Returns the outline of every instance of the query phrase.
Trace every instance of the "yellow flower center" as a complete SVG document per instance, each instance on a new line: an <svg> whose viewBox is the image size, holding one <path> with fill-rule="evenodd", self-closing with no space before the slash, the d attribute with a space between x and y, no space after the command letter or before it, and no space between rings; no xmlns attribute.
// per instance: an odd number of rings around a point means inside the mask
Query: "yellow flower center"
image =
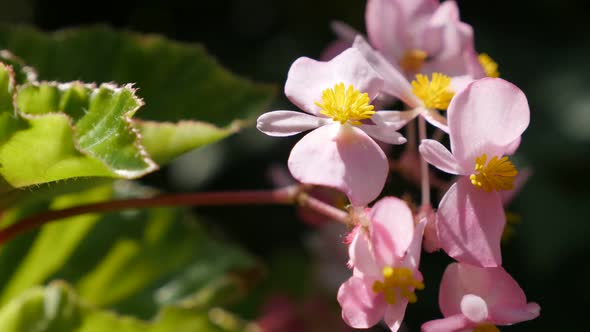
<svg viewBox="0 0 590 332"><path fill-rule="evenodd" d="M450 102L454 95L454 92L450 88L451 78L440 73L432 73L432 81L429 80L427 76L420 74L416 75L416 79L411 82L413 88L412 91L417 97L421 99L425 107L431 109L435 109L446 110Z"/></svg>
<svg viewBox="0 0 590 332"><path fill-rule="evenodd" d="M514 178L518 173L514 165L505 157L500 158L495 156L488 161L487 155L484 154L476 158L475 173L471 174L470 177L471 183L478 188L482 188L487 192L505 190L512 190Z"/></svg>
<svg viewBox="0 0 590 332"><path fill-rule="evenodd" d="M424 289L424 284L420 281L414 279L412 271L408 268L399 268L385 267L383 270L383 281L374 281L372 288L375 293L383 293L387 303L392 305L396 303L398 295L407 299L409 303L416 303L417 298L414 292L415 289L421 290Z"/></svg>
<svg viewBox="0 0 590 332"><path fill-rule="evenodd" d="M489 55L485 53L481 53L478 57L479 62L482 66L487 76L496 78L500 76L500 74L498 71L498 65Z"/></svg>
<svg viewBox="0 0 590 332"><path fill-rule="evenodd" d="M407 73L415 73L420 71L422 67L428 56L428 55L425 51L418 49L412 49L405 52L401 59L399 63L400 67Z"/></svg>
<svg viewBox="0 0 590 332"><path fill-rule="evenodd" d="M489 324L484 324L477 326L474 330L474 332L500 332L500 330L495 325Z"/></svg>
<svg viewBox="0 0 590 332"><path fill-rule="evenodd" d="M325 89L322 93L322 103L316 102L314 104L321 108L320 113L329 117L342 124L349 123L355 125L361 125L361 120L368 119L375 113L373 105L370 105L370 99L367 93L362 93L351 85L346 88L344 83L338 83L332 88Z"/></svg>

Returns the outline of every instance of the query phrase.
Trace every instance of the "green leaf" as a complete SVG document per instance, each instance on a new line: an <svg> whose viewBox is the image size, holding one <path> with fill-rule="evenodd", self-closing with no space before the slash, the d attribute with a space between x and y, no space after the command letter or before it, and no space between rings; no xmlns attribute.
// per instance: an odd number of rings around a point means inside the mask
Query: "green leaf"
<svg viewBox="0 0 590 332"><path fill-rule="evenodd" d="M143 138L142 142L145 148L158 164L165 164L176 157L197 147L213 143L237 131L240 126L235 126L227 128L220 128L205 122L189 121L183 121L176 123L166 123L151 121L143 121L139 120L134 122L139 128Z"/></svg>
<svg viewBox="0 0 590 332"><path fill-rule="evenodd" d="M134 90L127 86L120 88L110 85L102 85L97 88L79 83L66 84L48 83L36 83L19 86L16 102L19 112L14 116L4 117L8 136L0 146L0 174L12 187L17 188L77 177L113 177L134 178L156 169L157 165L151 160L138 141L138 133L130 124L130 118L142 103L134 94Z"/></svg>
<svg viewBox="0 0 590 332"><path fill-rule="evenodd" d="M259 263L248 254L230 243L220 241L208 235L206 230L185 209L160 208L156 209L132 210L101 215L84 215L46 225L37 234L31 233L0 248L0 280L5 287L0 297L5 303L28 287L39 285L53 279L63 279L75 285L83 299L94 306L115 308L120 312L149 318L156 314L160 306L181 304L186 308L209 307L214 304L224 304L239 299L259 273ZM143 197L154 194L154 190L127 181L123 181L75 194L65 195L54 200L50 207L53 209L122 197ZM20 216L31 213L20 209L7 210L1 223L11 223ZM33 211L48 208L47 204L43 206L31 205Z"/></svg>
<svg viewBox="0 0 590 332"><path fill-rule="evenodd" d="M46 288L32 288L2 307L0 311L0 323L3 332L35 332L39 331L48 332L58 332L75 331L76 327L82 323L83 309L78 306L76 297L70 289L61 284L55 284Z"/></svg>
<svg viewBox="0 0 590 332"><path fill-rule="evenodd" d="M21 262L9 283L5 286L0 299L0 303L4 303L28 288L42 283L49 277L59 270L94 224L100 217L92 214L73 217L58 223L49 224L40 231L27 255ZM101 201L111 196L112 192L111 186L102 186L86 192L63 196L55 200L50 208L64 208L76 205Z"/></svg>
<svg viewBox="0 0 590 332"><path fill-rule="evenodd" d="M7 48L38 70L40 79L66 81L80 80L99 83L114 82L134 82L139 89L139 94L147 103L138 114L141 119L154 121L173 122L160 125L142 121L138 125L143 135L147 150L155 161L167 162L179 154L225 137L243 126L245 122L264 111L275 92L273 87L254 83L237 77L223 68L199 46L171 41L155 35L143 35L126 32L119 32L101 26L79 29L65 30L47 34L25 27L0 27L0 48ZM158 145L159 140L164 140L169 145L165 148Z"/></svg>
<svg viewBox="0 0 590 332"><path fill-rule="evenodd" d="M44 115L54 112L59 112L67 115L72 119L75 132L75 143L80 151L101 161L109 167L118 176L125 178L135 178L153 170L157 167L149 157L139 142L137 133L130 123L132 116L141 105L141 101L135 95L135 91L129 86L119 87L108 84L104 84L97 88L92 85L86 85L76 82L69 84L44 83L34 84L28 84L21 87L17 96L17 105L20 111L28 115Z"/></svg>
<svg viewBox="0 0 590 332"><path fill-rule="evenodd" d="M99 310L89 306L79 299L72 289L62 282L51 284L45 288L39 287L31 289L13 300L0 310L0 326L2 326L2 332L102 332L106 331L129 332L219 332L223 331L211 323L207 310L193 310L174 307L170 307L163 309L158 318L153 321L143 321L127 316L119 316L112 312Z"/></svg>

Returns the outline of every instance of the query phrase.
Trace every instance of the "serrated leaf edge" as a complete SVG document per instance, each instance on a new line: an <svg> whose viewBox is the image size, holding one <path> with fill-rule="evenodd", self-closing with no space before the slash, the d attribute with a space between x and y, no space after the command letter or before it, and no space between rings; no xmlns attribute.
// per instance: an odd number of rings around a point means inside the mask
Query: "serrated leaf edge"
<svg viewBox="0 0 590 332"><path fill-rule="evenodd" d="M134 145L143 160L148 166L145 170L139 171L113 170L109 164L103 159L95 155L90 151L85 150L80 147L77 138L77 129L73 122L73 119L68 115L62 112L51 112L38 115L21 112L18 108L16 100L20 90L21 86L16 85L13 94L13 107L18 116L27 119L36 119L45 117L51 115L58 115L67 118L69 124L74 134L73 141L77 151L84 155L97 159L116 175L129 179L138 178L159 169L159 165L155 163L143 145L141 144L142 136L139 129L134 126L132 116L145 104L142 98L136 95L137 89L133 87L133 84L126 84L123 86L119 86L114 83L102 83L98 87L96 83L88 83L77 80L70 82L44 81L32 81L27 83L34 86L48 85L56 87L62 91L66 90L77 84L92 90L92 94L96 93L101 88L105 88L115 93L117 93L124 89L129 90L136 99L138 103L136 107L124 113L123 119L126 123L126 129L135 136ZM14 72L12 66L4 64L9 69L11 82L14 84Z"/></svg>

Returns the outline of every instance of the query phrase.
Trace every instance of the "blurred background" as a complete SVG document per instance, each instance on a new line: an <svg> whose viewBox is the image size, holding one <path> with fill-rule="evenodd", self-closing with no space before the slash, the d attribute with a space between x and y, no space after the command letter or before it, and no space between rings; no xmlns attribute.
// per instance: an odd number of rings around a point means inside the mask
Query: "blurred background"
<svg viewBox="0 0 590 332"><path fill-rule="evenodd" d="M586 325L585 309L590 300L590 252L588 242L590 238L590 102L590 13L585 0L554 0L522 1L499 0L495 1L459 1L462 20L474 26L477 51L489 53L499 64L500 76L518 85L527 95L531 109L531 124L524 136L516 163L531 168L533 175L509 209L521 216L521 222L515 225L515 234L503 248L505 267L522 286L530 300L541 304L542 312L540 319L501 330L512 331L562 331L577 330ZM104 24L117 28L139 32L160 34L175 40L201 44L228 69L250 79L275 84L281 93L289 65L300 56L317 57L334 36L329 27L333 19L345 22L364 32L364 0L300 0L296 1L244 0L191 1L183 0L104 1L97 2L24 0L16 1L0 0L0 19L3 23L31 25L46 31L92 24ZM269 264L269 271L259 286L290 297L300 306L308 306L312 267L320 261L316 248L327 242L317 238L318 230L299 221L292 207L243 208L199 209L200 213L216 221L210 226L224 236L236 241ZM285 166L290 148L296 139L271 139L250 128L224 141L186 155L162 171L147 177L144 182L172 191L192 191L269 188L274 186L268 174L273 165ZM422 271L426 277L427 288L420 297L420 301L409 308L406 323L409 331L418 331L421 322L440 317L436 302L438 282L448 260L441 254L425 256ZM247 318L254 319L260 312L261 298L235 308ZM279 93L271 109L290 108L288 101ZM342 241L338 229L331 241Z"/></svg>

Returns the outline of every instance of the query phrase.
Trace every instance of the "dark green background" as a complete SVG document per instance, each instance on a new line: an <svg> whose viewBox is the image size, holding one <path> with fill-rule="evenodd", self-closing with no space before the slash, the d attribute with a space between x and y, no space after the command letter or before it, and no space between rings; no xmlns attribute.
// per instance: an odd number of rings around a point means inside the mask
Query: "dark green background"
<svg viewBox="0 0 590 332"><path fill-rule="evenodd" d="M586 326L586 308L589 303L590 257L586 237L590 235L590 175L590 22L587 1L550 0L528 1L501 0L493 1L459 1L462 19L474 26L477 51L489 53L499 63L502 77L518 85L527 95L531 108L531 124L524 136L516 163L530 166L535 173L510 209L522 215L523 221L516 229L516 236L504 249L505 267L524 288L530 300L539 302L542 307L541 319L501 330L510 331L583 331ZM86 24L102 23L135 31L163 34L177 40L202 43L228 68L244 76L282 86L290 63L299 56L317 57L325 45L334 38L328 24L333 20L345 21L360 30L364 29L364 0L308 0L286 1L269 0L163 1L148 0L142 1L15 1L1 0L0 19L5 22L30 24L47 31ZM219 145L185 158L174 167L149 177L148 182L165 186L171 190L236 189L271 187L265 172L271 163L285 164L293 139L270 139L251 129ZM263 257L272 257L277 252L289 251L303 254L301 235L310 230L295 219L292 208L235 208L222 211L211 209L200 211L219 220L227 234ZM440 316L433 295L446 260L442 254L424 258L423 270L430 291L407 312L410 331L417 331L420 322ZM170 173L187 177L184 187L171 179ZM289 107L285 99L279 96L273 108ZM210 165L215 171L203 171L204 164Z"/></svg>

